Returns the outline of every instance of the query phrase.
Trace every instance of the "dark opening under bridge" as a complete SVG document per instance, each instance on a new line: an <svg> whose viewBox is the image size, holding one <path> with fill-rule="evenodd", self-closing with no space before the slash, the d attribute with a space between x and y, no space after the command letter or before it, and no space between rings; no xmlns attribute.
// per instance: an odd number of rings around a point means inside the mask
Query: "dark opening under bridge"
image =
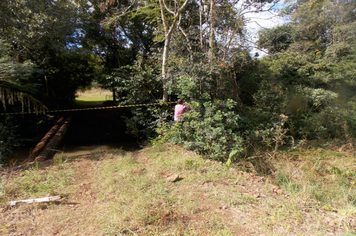
<svg viewBox="0 0 356 236"><path fill-rule="evenodd" d="M37 161L43 161L52 158L56 152L65 135L67 140L71 143L82 142L87 143L91 141L98 142L103 142L108 141L105 139L126 140L132 138L125 134L126 131L126 127L121 118L122 113L119 108L125 108L173 104L176 102L158 102L156 103L150 103L130 105L126 105L99 107L92 107L72 109L67 109L47 111L45 113L63 113L56 123L43 137L32 151L26 161L30 162ZM36 112L20 112L16 113L1 113L0 115L8 114L12 115L25 114L32 114ZM68 128L71 123L71 129Z"/></svg>

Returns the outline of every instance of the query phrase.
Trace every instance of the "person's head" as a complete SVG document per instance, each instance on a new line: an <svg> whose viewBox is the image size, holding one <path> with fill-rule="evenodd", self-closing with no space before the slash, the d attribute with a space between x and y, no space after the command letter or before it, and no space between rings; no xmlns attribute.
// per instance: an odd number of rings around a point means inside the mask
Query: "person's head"
<svg viewBox="0 0 356 236"><path fill-rule="evenodd" d="M177 102L179 104L183 104L183 100L182 99L178 99Z"/></svg>

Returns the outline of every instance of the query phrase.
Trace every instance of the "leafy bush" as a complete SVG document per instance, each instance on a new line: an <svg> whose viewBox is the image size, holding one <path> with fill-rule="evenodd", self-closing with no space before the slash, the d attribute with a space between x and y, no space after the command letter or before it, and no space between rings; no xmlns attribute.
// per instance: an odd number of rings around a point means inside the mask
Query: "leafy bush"
<svg viewBox="0 0 356 236"><path fill-rule="evenodd" d="M328 108L319 112L313 113L309 115L305 115L293 120L294 124L293 124L296 129L293 133L301 137L309 139L322 139L326 140L328 139L339 138L347 132L346 127L346 118L342 110L335 108Z"/></svg>
<svg viewBox="0 0 356 236"><path fill-rule="evenodd" d="M210 158L224 162L236 159L237 155L243 148L243 141L240 135L240 128L239 124L240 116L235 112L236 102L229 100L223 101L217 100L203 103L193 102L189 104L192 110L182 115L182 120L171 126L162 123L157 130L159 137L154 141L160 142L183 143L186 149L193 150Z"/></svg>
<svg viewBox="0 0 356 236"><path fill-rule="evenodd" d="M247 145L254 148L258 147L260 149L264 147L271 148L276 152L279 147L286 144L293 145L297 140L304 139L328 139L341 137L346 131L346 117L343 110L334 107L334 104L339 95L332 91L321 88L314 88L303 85L287 85L280 82L276 83L266 81L262 82L259 90L254 95L255 105L247 108L243 116L242 123L244 130L243 135Z"/></svg>
<svg viewBox="0 0 356 236"><path fill-rule="evenodd" d="M286 144L290 146L294 146L294 138L290 134L289 123L289 116L282 114L269 112L262 109L256 108L252 108L245 115L242 120L242 124L244 128L243 136L246 144L246 148L253 148L255 152L257 148L258 149L273 149L275 154L278 148Z"/></svg>

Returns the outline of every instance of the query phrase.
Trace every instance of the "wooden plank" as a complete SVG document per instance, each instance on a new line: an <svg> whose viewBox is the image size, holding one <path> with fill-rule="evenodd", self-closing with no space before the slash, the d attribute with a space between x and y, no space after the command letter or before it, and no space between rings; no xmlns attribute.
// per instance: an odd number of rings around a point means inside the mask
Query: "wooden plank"
<svg viewBox="0 0 356 236"><path fill-rule="evenodd" d="M44 202L48 202L55 201L61 199L61 196L52 196L48 197L38 198L32 199L20 200L14 201L10 201L10 205L13 206L17 205L16 204L21 202L22 203L27 203Z"/></svg>

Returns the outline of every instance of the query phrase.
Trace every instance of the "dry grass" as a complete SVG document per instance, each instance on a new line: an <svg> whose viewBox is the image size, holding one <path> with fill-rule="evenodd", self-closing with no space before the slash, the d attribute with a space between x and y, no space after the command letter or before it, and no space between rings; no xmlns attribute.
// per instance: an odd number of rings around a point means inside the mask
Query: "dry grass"
<svg viewBox="0 0 356 236"><path fill-rule="evenodd" d="M352 174L355 170L355 156L353 151L332 151L318 150L296 153L280 153L275 160L264 160L274 167L275 171L270 176L259 176L241 171L237 167L229 168L219 163L203 159L199 156L178 146L167 144L161 146L147 147L137 152L127 152L116 150L80 156L66 160L59 159L21 170L9 170L3 171L0 183L0 235L341 235L352 234L355 230L356 205L353 199L355 178ZM25 204L12 208L7 207L6 203L11 200L52 195L61 194L63 200L50 204ZM170 182L166 180L172 173L179 174L180 178L178 182Z"/></svg>

